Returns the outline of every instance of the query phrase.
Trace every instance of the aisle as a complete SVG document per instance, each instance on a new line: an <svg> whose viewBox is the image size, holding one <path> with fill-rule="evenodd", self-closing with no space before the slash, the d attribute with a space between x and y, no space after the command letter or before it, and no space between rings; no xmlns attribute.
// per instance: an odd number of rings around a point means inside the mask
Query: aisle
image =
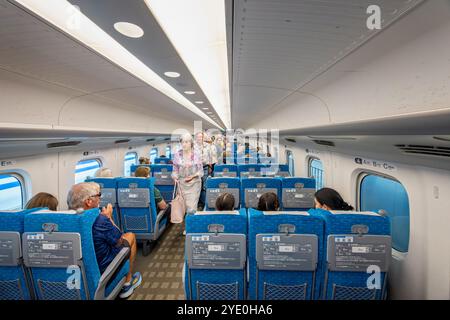
<svg viewBox="0 0 450 320"><path fill-rule="evenodd" d="M172 224L162 237L156 246L147 257L142 257L142 248L138 246L138 254L136 260L136 271L140 271L143 277L143 281L141 285L128 300L185 300L184 290L182 282L182 271L184 260L184 241L185 237L181 234L184 229L184 224Z"/></svg>

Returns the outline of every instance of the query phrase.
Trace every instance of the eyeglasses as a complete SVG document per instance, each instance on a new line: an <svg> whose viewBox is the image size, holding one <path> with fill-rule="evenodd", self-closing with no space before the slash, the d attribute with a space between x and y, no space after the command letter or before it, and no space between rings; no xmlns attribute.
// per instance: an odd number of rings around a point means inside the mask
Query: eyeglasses
<svg viewBox="0 0 450 320"><path fill-rule="evenodd" d="M92 195L88 198L96 197L99 197L100 198L102 194L101 193L100 191L98 194Z"/></svg>

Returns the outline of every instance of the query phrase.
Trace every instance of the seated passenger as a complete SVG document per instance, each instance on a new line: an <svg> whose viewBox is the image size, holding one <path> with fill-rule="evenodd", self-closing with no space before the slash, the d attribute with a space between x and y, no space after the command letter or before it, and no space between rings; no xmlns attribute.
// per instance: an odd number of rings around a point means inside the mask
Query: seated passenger
<svg viewBox="0 0 450 320"><path fill-rule="evenodd" d="M133 274L133 270L137 247L135 234L131 233L122 233L115 224L112 218L113 209L111 204L108 204L106 208L102 208L101 212L95 221L92 228L93 240L98 265L101 273L103 273L123 247L130 247L131 254L129 259L130 265L130 270L126 277L126 281L119 295L120 298L126 298L130 296L137 287L141 284L142 280L141 274L137 272ZM77 212L99 207L101 194L99 184L92 182L87 183L80 183L73 186L68 193L67 202L69 209L79 211Z"/></svg>
<svg viewBox="0 0 450 320"><path fill-rule="evenodd" d="M139 160L139 164L150 164L150 159L146 157L140 157Z"/></svg>
<svg viewBox="0 0 450 320"><path fill-rule="evenodd" d="M337 210L350 211L355 209L346 202L343 199L339 193L333 189L329 188L322 188L315 193L315 209L333 210Z"/></svg>
<svg viewBox="0 0 450 320"><path fill-rule="evenodd" d="M102 178L113 177L112 172L112 170L108 168L99 168L95 173L95 177L100 178Z"/></svg>
<svg viewBox="0 0 450 320"><path fill-rule="evenodd" d="M164 210L168 207L167 203L164 200L162 196L160 191L155 186L154 190L154 194L155 202L158 208L158 211ZM149 178L150 176L150 168L141 166L136 169L135 173L135 177L140 177Z"/></svg>
<svg viewBox="0 0 450 320"><path fill-rule="evenodd" d="M57 211L58 201L53 195L45 192L40 192L31 198L27 203L25 207L25 209L39 208L43 208L45 207L52 211Z"/></svg>
<svg viewBox="0 0 450 320"><path fill-rule="evenodd" d="M219 196L216 200L215 206L217 211L230 211L234 210L235 203L235 199L233 195L229 193L223 193L223 194Z"/></svg>
<svg viewBox="0 0 450 320"><path fill-rule="evenodd" d="M259 198L257 210L262 211L278 211L279 209L279 203L278 198L276 194L272 192L268 192L266 193L265 193Z"/></svg>

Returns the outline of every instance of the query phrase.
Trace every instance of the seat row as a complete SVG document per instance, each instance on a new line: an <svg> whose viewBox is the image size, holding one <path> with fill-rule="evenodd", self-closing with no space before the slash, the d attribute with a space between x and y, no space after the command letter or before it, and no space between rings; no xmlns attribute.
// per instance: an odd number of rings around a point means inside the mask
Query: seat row
<svg viewBox="0 0 450 320"><path fill-rule="evenodd" d="M217 177L209 177L206 182L206 210L214 210L216 200L222 193L229 193L233 195L235 199L235 208L257 208L259 199L261 195L267 192L274 192L280 200L280 206L285 210L292 210L309 209L314 207L314 197L316 182L313 178L286 177L282 178L265 177L245 178Z"/></svg>
<svg viewBox="0 0 450 320"><path fill-rule="evenodd" d="M158 178L146 178L131 177L127 178L89 178L85 182L95 182L100 185L101 191L100 207L105 207L109 202L113 207L113 219L117 226L124 232L131 232L135 234L138 241L143 243L143 254L146 255L150 252L151 246L162 234L168 225L168 217L162 212L158 211L154 195L155 184ZM170 194L170 199L172 198L172 194ZM158 185L158 189L162 188ZM163 196L163 191L160 190Z"/></svg>
<svg viewBox="0 0 450 320"><path fill-rule="evenodd" d="M254 209L223 212L205 211L186 216L185 269L185 290L187 299L198 300L312 300L316 299L343 300L384 299L391 256L390 218L371 212L331 212L323 210L262 212Z"/></svg>
<svg viewBox="0 0 450 320"><path fill-rule="evenodd" d="M282 177L290 176L289 170L289 166L285 164L258 164L241 164L235 165L233 164L215 165L213 175L215 177L243 177L241 178L250 177L261 177L265 176L269 177L273 177L277 176Z"/></svg>
<svg viewBox="0 0 450 320"><path fill-rule="evenodd" d="M33 209L14 212L0 212L0 300L27 300L31 299L46 300L91 300L113 299L117 297L125 281L126 276L129 271L129 260L130 248L123 248L110 264L103 274L100 273L96 258L92 235L92 226L100 212L97 208L78 213L71 211L56 212L45 209Z"/></svg>

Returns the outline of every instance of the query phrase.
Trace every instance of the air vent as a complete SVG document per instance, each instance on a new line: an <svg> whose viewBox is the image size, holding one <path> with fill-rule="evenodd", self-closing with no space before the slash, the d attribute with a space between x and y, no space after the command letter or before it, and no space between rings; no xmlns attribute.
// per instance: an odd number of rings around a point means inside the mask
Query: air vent
<svg viewBox="0 0 450 320"><path fill-rule="evenodd" d="M448 137L441 137L435 136L432 138L440 141L450 142L450 136Z"/></svg>
<svg viewBox="0 0 450 320"><path fill-rule="evenodd" d="M285 138L285 140L289 142L296 143L296 140L293 138Z"/></svg>
<svg viewBox="0 0 450 320"><path fill-rule="evenodd" d="M80 141L68 141L64 142L60 142L48 143L47 146L48 149L52 148L69 147L78 145L82 142Z"/></svg>
<svg viewBox="0 0 450 320"><path fill-rule="evenodd" d="M145 140L148 142L156 141L155 140L155 138L151 138L149 139Z"/></svg>
<svg viewBox="0 0 450 320"><path fill-rule="evenodd" d="M164 141L170 141L170 138L165 138Z"/></svg>
<svg viewBox="0 0 450 320"><path fill-rule="evenodd" d="M130 139L122 139L121 140L117 140L116 139L115 144L125 143L130 142Z"/></svg>
<svg viewBox="0 0 450 320"><path fill-rule="evenodd" d="M334 147L335 146L334 142L325 140L314 140L312 141L319 145Z"/></svg>
<svg viewBox="0 0 450 320"><path fill-rule="evenodd" d="M442 147L426 145L394 145L405 154L414 154L427 156L448 157L450 158L450 147Z"/></svg>

